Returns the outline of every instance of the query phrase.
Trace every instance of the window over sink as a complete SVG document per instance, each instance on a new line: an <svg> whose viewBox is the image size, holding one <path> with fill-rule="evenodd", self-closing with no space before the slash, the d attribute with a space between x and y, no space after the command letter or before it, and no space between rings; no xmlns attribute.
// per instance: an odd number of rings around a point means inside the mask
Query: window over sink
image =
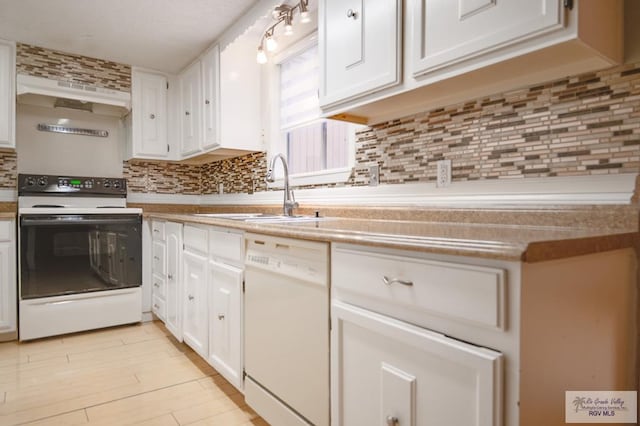
<svg viewBox="0 0 640 426"><path fill-rule="evenodd" d="M277 104L278 113L271 116L274 129L275 142L272 146L272 155L278 152L284 153L288 160L290 176L293 185L308 185L344 182L349 178L354 164L355 146L355 132L360 126L351 123L321 118L318 95L319 83L319 63L317 39L315 33L292 46L277 57L272 84Z"/></svg>

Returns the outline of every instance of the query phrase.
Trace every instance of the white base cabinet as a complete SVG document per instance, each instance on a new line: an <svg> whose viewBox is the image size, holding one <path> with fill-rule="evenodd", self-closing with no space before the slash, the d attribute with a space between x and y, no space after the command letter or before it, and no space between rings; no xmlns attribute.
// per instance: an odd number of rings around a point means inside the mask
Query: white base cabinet
<svg viewBox="0 0 640 426"><path fill-rule="evenodd" d="M207 283L207 258L200 254L191 252L187 249L183 254L183 279L184 291L183 304L184 308L183 313L183 340L187 344L202 357L206 359L208 348L208 310Z"/></svg>
<svg viewBox="0 0 640 426"><path fill-rule="evenodd" d="M182 223L168 222L166 225L166 269L167 273L165 287L165 325L178 341L182 341L182 321L183 293L181 277L183 244L182 243Z"/></svg>
<svg viewBox="0 0 640 426"><path fill-rule="evenodd" d="M334 301L332 305L332 362L333 388L332 425L409 425L456 426L460 425L501 426L502 400L502 355L497 352L458 341L404 322L344 303Z"/></svg>
<svg viewBox="0 0 640 426"><path fill-rule="evenodd" d="M211 261L209 265L209 310L209 351L207 360L214 368L238 389L242 389L243 382L242 367L242 293L243 273L242 269L219 262Z"/></svg>
<svg viewBox="0 0 640 426"><path fill-rule="evenodd" d="M17 297L16 290L17 286L16 275L16 253L15 220L2 220L0 223L0 341L4 340L1 336L6 334L10 339L14 338L17 331Z"/></svg>

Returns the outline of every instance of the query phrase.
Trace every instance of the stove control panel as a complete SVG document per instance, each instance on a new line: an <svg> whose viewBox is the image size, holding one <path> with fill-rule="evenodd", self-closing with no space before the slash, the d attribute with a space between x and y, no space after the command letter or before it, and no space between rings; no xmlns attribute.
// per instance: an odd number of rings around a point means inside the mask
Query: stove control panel
<svg viewBox="0 0 640 426"><path fill-rule="evenodd" d="M122 178L96 177L62 176L50 175L18 174L18 189L19 195L34 194L61 194L68 195L72 194L85 195L91 195L126 196L126 179Z"/></svg>

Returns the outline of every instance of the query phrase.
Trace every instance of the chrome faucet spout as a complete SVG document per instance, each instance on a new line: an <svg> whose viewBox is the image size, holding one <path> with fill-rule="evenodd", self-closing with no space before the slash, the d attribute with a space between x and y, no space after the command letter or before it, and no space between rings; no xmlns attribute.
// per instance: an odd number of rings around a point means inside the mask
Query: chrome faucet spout
<svg viewBox="0 0 640 426"><path fill-rule="evenodd" d="M272 159L265 178L265 182L272 183L276 180L273 171L277 160L280 159L283 165L284 175L284 189L283 212L284 216L293 216L293 210L299 206L295 199L293 192L289 186L289 174L287 161L283 154L277 153Z"/></svg>

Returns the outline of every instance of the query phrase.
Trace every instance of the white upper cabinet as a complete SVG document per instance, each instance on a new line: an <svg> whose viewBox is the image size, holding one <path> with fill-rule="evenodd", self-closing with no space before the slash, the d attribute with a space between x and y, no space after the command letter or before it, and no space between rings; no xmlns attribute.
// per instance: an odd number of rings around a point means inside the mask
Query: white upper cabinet
<svg viewBox="0 0 640 426"><path fill-rule="evenodd" d="M219 104L219 47L216 45L204 55L201 61L202 65L203 91L203 114L204 134L203 149L207 150L215 147L219 145L219 130L218 126Z"/></svg>
<svg viewBox="0 0 640 426"><path fill-rule="evenodd" d="M321 71L320 92L320 105L325 106L377 91L395 85L401 81L401 34L402 2L398 0L378 0L374 1L354 0L326 0L319 3L319 38Z"/></svg>
<svg viewBox="0 0 640 426"><path fill-rule="evenodd" d="M419 112L575 74L601 69L621 62L623 58L623 1L509 0L405 0L404 5L405 16L400 20L401 7L392 0L355 1L321 0L319 4L319 36L321 83L320 97L323 114L373 124ZM401 50L399 40L404 40Z"/></svg>
<svg viewBox="0 0 640 426"><path fill-rule="evenodd" d="M130 158L168 159L169 153L169 147L167 137L168 122L167 111L167 98L168 84L166 76L159 74L132 69L132 128Z"/></svg>
<svg viewBox="0 0 640 426"><path fill-rule="evenodd" d="M0 40L0 148L15 148L15 43L6 41Z"/></svg>
<svg viewBox="0 0 640 426"><path fill-rule="evenodd" d="M441 67L454 64L463 60L479 56L530 37L563 28L564 12L562 0L522 0L508 1L486 0L461 0L457 1L439 0L434 1L420 0L412 0L410 16L413 40L412 61L412 74L417 76Z"/></svg>
<svg viewBox="0 0 640 426"><path fill-rule="evenodd" d="M256 38L243 35L235 40L220 52L220 142L222 148L249 151L258 151L263 149L261 95L261 65L256 63Z"/></svg>
<svg viewBox="0 0 640 426"><path fill-rule="evenodd" d="M202 149L202 102L203 95L202 90L202 74L200 61L193 64L180 75L181 107L180 113L181 115L181 135L180 156L187 157L199 153Z"/></svg>

